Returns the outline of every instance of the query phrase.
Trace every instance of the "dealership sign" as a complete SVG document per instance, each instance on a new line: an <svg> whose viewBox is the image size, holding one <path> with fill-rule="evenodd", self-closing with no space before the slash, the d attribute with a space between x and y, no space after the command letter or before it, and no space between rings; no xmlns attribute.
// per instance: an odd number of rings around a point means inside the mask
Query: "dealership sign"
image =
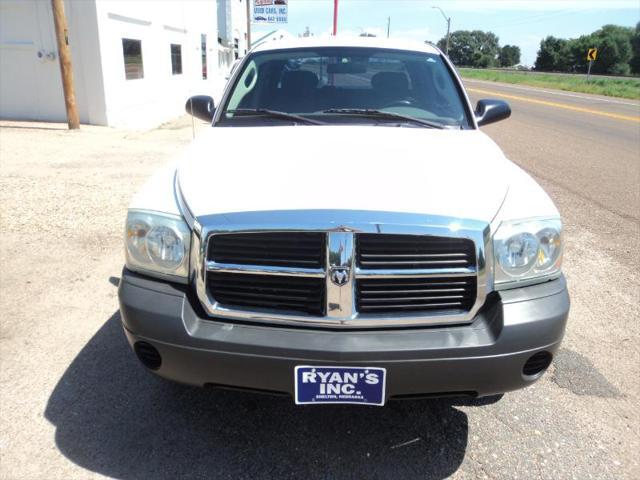
<svg viewBox="0 0 640 480"><path fill-rule="evenodd" d="M252 19L254 24L286 24L288 21L288 0L254 0L253 11L253 15Z"/></svg>

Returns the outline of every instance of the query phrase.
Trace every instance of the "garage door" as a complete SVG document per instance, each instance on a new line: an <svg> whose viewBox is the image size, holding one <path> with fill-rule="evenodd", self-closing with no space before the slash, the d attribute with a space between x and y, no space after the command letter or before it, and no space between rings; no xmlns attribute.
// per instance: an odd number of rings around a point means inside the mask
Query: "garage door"
<svg viewBox="0 0 640 480"><path fill-rule="evenodd" d="M0 4L0 117L7 119L27 119L57 121L62 121L66 118L56 48L52 14L50 2L34 0L2 0Z"/></svg>

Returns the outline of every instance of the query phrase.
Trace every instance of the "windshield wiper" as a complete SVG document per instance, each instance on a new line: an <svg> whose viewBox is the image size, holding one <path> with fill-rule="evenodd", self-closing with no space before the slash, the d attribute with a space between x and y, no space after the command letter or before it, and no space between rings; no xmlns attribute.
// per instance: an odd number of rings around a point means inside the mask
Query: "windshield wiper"
<svg viewBox="0 0 640 480"><path fill-rule="evenodd" d="M336 108L325 110L321 113L330 114L361 116L372 118L391 119L403 120L403 121L415 123L429 128L444 129L444 125L439 123L419 118L387 111L372 109L342 108Z"/></svg>
<svg viewBox="0 0 640 480"><path fill-rule="evenodd" d="M236 109L226 110L225 113L231 113L235 115L246 116L265 116L287 120L291 120L291 121L313 125L326 125L326 123L321 121L315 120L302 116L290 113L267 109L247 109L244 108L240 109Z"/></svg>

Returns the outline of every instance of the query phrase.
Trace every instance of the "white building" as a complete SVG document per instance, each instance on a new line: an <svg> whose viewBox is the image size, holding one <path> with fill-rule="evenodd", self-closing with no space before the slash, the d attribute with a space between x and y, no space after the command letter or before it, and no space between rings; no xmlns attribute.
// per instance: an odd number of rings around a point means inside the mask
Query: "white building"
<svg viewBox="0 0 640 480"><path fill-rule="evenodd" d="M238 38L238 55L246 52L246 29L245 0L126 0L64 0L68 29L68 38L72 55L76 100L82 123L140 128L152 127L184 113L185 100L192 94L212 94L215 98L221 89L232 58L227 59L229 46L220 45L218 14L220 6L229 3L230 18L223 18L225 36L228 22L231 26L232 38ZM50 0L1 0L0 5L0 118L54 121L66 121L66 116L57 52L51 4Z"/></svg>
<svg viewBox="0 0 640 480"><path fill-rule="evenodd" d="M246 9L246 0L217 0L218 32L218 40L220 48L219 53L219 66L226 67L232 65L234 60L245 55L248 51L247 38Z"/></svg>

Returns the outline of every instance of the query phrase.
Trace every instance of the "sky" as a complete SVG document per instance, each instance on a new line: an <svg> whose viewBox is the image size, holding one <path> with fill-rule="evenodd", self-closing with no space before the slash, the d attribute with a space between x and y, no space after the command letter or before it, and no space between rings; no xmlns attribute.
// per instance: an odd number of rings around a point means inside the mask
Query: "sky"
<svg viewBox="0 0 640 480"><path fill-rule="evenodd" d="M391 37L436 42L446 34L446 22L441 13L434 6L440 7L451 19L451 30L480 30L491 31L498 35L501 45L510 44L519 46L521 50L521 63L527 65L534 64L541 39L549 35L565 38L574 38L594 31L607 23L633 27L640 19L640 0L462 0L339 0L338 35L359 35L362 31L386 37L387 18L391 17ZM277 28L285 30L296 36L304 31L307 26L314 35L328 35L332 28L333 0L289 0L289 23L275 26L256 25L252 26L252 37L256 38Z"/></svg>

